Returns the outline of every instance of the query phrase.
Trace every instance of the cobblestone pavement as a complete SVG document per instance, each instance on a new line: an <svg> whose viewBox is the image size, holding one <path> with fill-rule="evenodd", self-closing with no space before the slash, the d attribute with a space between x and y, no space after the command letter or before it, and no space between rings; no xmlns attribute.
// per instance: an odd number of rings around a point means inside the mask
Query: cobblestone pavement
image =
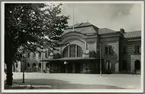
<svg viewBox="0 0 145 94"><path fill-rule="evenodd" d="M134 89L140 89L141 87L141 75L123 74L101 74L103 75L97 74L73 74L49 73L25 73L25 82L29 84L46 85L50 85L54 88L64 88L68 89L73 88L93 88L91 89L98 88L109 88L113 89L117 88ZM15 83L21 83L22 81L22 73L13 73L13 78Z"/></svg>

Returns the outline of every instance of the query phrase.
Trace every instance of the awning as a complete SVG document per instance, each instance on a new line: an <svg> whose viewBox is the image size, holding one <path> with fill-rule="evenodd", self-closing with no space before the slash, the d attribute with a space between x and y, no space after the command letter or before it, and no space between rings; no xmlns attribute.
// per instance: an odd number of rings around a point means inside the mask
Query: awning
<svg viewBox="0 0 145 94"><path fill-rule="evenodd" d="M64 58L54 59L45 59L41 61L66 61L79 60L96 60L100 58L87 57L82 58L84 57L68 57L70 58L66 57L68 58Z"/></svg>

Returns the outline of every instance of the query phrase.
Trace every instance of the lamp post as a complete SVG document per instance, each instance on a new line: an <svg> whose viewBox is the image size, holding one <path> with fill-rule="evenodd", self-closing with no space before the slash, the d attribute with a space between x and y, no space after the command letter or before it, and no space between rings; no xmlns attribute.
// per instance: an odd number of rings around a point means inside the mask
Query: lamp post
<svg viewBox="0 0 145 94"><path fill-rule="evenodd" d="M42 51L41 58L41 72L43 72L43 61L44 51L46 50L42 49L41 53Z"/></svg>
<svg viewBox="0 0 145 94"><path fill-rule="evenodd" d="M67 73L67 63L68 62L64 61L65 69L65 73Z"/></svg>
<svg viewBox="0 0 145 94"><path fill-rule="evenodd" d="M25 83L25 54L23 54L23 79L22 83Z"/></svg>

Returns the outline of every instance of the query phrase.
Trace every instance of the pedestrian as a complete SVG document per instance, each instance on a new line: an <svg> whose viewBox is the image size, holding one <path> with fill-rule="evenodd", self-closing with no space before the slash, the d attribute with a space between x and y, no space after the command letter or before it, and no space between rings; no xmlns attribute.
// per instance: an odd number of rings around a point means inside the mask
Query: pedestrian
<svg viewBox="0 0 145 94"><path fill-rule="evenodd" d="M137 74L136 73L136 69L133 70L133 75Z"/></svg>
<svg viewBox="0 0 145 94"><path fill-rule="evenodd" d="M47 69L48 74L50 70L48 66Z"/></svg>
<svg viewBox="0 0 145 94"><path fill-rule="evenodd" d="M46 70L43 70L44 73L46 73Z"/></svg>

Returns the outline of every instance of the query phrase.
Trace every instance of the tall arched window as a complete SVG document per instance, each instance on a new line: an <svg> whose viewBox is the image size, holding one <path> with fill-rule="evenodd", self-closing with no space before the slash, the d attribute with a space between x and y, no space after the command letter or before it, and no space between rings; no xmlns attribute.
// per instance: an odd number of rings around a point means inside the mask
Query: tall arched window
<svg viewBox="0 0 145 94"><path fill-rule="evenodd" d="M72 44L68 46L63 50L63 57L82 57L83 53L83 52L80 46L79 46L75 44Z"/></svg>

